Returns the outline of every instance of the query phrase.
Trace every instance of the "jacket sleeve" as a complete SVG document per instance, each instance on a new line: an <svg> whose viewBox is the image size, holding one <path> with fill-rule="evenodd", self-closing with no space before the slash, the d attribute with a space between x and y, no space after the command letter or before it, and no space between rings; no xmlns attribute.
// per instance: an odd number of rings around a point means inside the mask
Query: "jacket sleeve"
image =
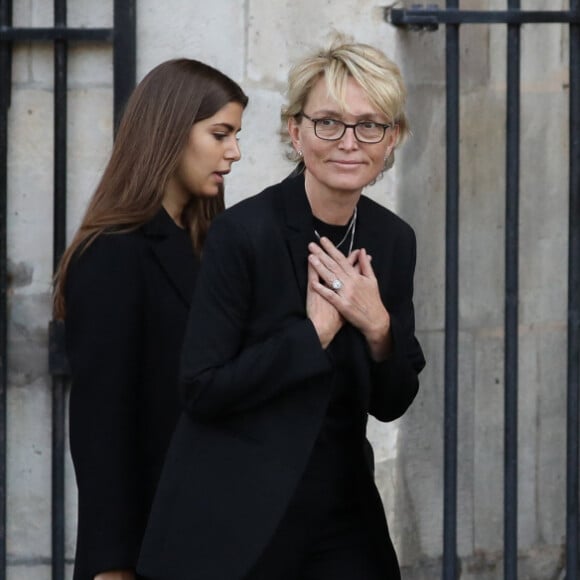
<svg viewBox="0 0 580 580"><path fill-rule="evenodd" d="M371 362L371 380L372 384L370 408L370 413L382 421L391 421L403 415L416 396L419 385L418 375L425 365L425 361L422 350L415 336L415 325L413 301L413 281L416 259L416 241L414 233L407 225L398 238L398 242L394 250L390 282L386 306L391 318L391 329L393 344L393 349L389 358L381 362Z"/></svg>
<svg viewBox="0 0 580 580"><path fill-rule="evenodd" d="M331 364L309 319L300 316L279 328L265 328L262 341L249 343L246 336L254 314L253 294L260 275L251 237L227 212L214 221L205 244L201 268L190 312L181 359L181 386L186 408L192 417L205 419L239 413L261 404L287 390L302 385L306 380L331 372Z"/></svg>
<svg viewBox="0 0 580 580"><path fill-rule="evenodd" d="M125 235L102 235L72 264L68 274L66 297L67 313L66 322L67 348L72 374L70 405L70 441L79 494L78 535L77 557L79 567L89 572L91 579L97 573L113 569L134 569L144 523L139 484L136 400L142 367L141 328L142 320L141 283L138 256Z"/></svg>

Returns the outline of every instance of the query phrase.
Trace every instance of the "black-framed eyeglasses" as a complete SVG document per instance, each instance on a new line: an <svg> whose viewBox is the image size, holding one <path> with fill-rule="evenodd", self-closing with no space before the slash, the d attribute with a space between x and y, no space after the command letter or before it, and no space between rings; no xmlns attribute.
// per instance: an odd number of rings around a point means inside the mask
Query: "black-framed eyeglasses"
<svg viewBox="0 0 580 580"><path fill-rule="evenodd" d="M348 128L352 128L356 139L361 143L375 144L381 142L385 136L386 130L392 127L392 124L384 124L371 121L363 121L353 124L348 124L336 119L328 118L312 118L302 111L301 115L313 123L315 135L322 140L333 141L341 140Z"/></svg>

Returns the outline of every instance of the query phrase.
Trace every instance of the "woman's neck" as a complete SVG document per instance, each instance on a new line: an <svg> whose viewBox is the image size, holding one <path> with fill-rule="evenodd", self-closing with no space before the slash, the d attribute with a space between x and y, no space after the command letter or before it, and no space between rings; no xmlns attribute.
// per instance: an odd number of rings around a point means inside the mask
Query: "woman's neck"
<svg viewBox="0 0 580 580"><path fill-rule="evenodd" d="M352 216L361 194L361 191L356 192L332 190L328 188L323 187L318 183L314 185L306 172L305 179L305 187L306 193L311 209L313 215L323 222L332 225L346 225Z"/></svg>
<svg viewBox="0 0 580 580"><path fill-rule="evenodd" d="M166 187L162 200L162 205L166 211L180 229L184 227L182 220L183 211L188 201L188 197L185 192L176 188L171 178Z"/></svg>

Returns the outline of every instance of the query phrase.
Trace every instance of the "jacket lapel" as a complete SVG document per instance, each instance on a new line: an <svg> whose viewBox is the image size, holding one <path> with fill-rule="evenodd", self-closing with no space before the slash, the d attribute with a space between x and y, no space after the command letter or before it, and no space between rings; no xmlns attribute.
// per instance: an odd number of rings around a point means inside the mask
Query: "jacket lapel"
<svg viewBox="0 0 580 580"><path fill-rule="evenodd" d="M311 209L307 199L304 184L304 176L301 174L297 176L291 175L282 182L282 200L286 229L286 238L294 269L295 275L301 291L305 295L307 283L307 267L308 243L315 241ZM367 198L362 195L359 201L354 248L365 248L373 259L373 265L384 265L384 259L391 246L387 248L384 244L380 244L378 240L385 240L384 232L380 232L380 226L374 215L374 204ZM382 297L386 296L386 285L388 281L387 272L381 272L381 276L377 276Z"/></svg>
<svg viewBox="0 0 580 580"><path fill-rule="evenodd" d="M393 245L387 240L391 239L387 232L381 231L381 226L375 216L376 209L373 203L365 196L361 196L358 205L357 227L354 248L364 248L372 257L372 266L378 281L381 296L384 302L387 295L389 272L390 268L387 261ZM368 378L368 362L369 357L368 346L362 334L352 327L347 329L351 334L351 355L360 388L355 390L355 397L363 409L368 408L371 391L371 384Z"/></svg>
<svg viewBox="0 0 580 580"><path fill-rule="evenodd" d="M307 199L304 187L304 179L303 174L295 177L290 177L283 181L281 194L285 223L285 235L295 274L302 296L306 296L307 280L307 266L308 244L315 239L311 209Z"/></svg>
<svg viewBox="0 0 580 580"><path fill-rule="evenodd" d="M154 258L168 279L185 306L189 308L199 267L199 261L194 255L192 246L186 233L179 230L167 212L162 208L151 221L143 226L144 233L149 242Z"/></svg>
<svg viewBox="0 0 580 580"><path fill-rule="evenodd" d="M368 198L361 196L358 205L358 210L357 227L354 248L364 248L372 258L371 264L378 280L380 292L383 299L386 295L386 285L388 282L388 272L385 271L385 260L387 253L391 251L392 245L390 244L385 245L385 240L390 238L390 236L385 236L385 232L381 232L380 226L374 216L374 208L372 203Z"/></svg>

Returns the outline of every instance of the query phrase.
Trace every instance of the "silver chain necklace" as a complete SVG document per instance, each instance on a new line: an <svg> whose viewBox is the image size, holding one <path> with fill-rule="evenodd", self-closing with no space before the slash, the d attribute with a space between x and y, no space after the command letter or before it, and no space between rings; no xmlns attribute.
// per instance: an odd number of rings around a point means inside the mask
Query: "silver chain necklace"
<svg viewBox="0 0 580 580"><path fill-rule="evenodd" d="M357 205L354 210L353 215L350 220L346 231L344 237L334 246L338 249L345 241L350 233L350 241L347 256L352 252L356 227L357 215ZM318 231L314 228L314 233L319 241L321 237Z"/></svg>

